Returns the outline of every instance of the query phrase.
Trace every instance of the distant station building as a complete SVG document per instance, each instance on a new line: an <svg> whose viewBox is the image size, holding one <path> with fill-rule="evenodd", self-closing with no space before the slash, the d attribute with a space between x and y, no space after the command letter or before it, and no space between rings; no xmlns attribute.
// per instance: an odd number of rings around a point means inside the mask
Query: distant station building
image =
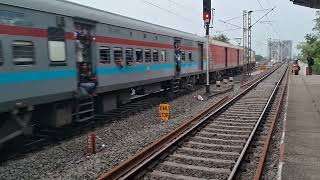
<svg viewBox="0 0 320 180"><path fill-rule="evenodd" d="M293 48L292 41L290 40L270 40L268 44L268 49L269 59L273 62L281 62L283 61L292 59L292 46Z"/></svg>

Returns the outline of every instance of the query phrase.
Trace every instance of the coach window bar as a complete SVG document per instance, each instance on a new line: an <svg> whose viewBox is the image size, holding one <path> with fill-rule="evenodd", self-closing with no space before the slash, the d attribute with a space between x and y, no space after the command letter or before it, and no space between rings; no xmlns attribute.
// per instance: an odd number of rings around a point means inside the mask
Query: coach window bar
<svg viewBox="0 0 320 180"><path fill-rule="evenodd" d="M189 61L193 61L192 56L192 52L190 52L188 53Z"/></svg>
<svg viewBox="0 0 320 180"><path fill-rule="evenodd" d="M126 63L128 66L132 66L133 64L134 59L133 54L134 56L133 49L131 48L127 48L125 52L126 56Z"/></svg>
<svg viewBox="0 0 320 180"><path fill-rule="evenodd" d="M121 68L124 66L123 63L123 53L122 49L123 48L117 47L113 49L114 61L117 66Z"/></svg>
<svg viewBox="0 0 320 180"><path fill-rule="evenodd" d="M32 65L35 63L34 54L34 46L33 42L29 41L14 41L12 45L13 51L13 61L15 65Z"/></svg>
<svg viewBox="0 0 320 180"><path fill-rule="evenodd" d="M182 61L186 61L186 58L185 53L186 52L182 51Z"/></svg>
<svg viewBox="0 0 320 180"><path fill-rule="evenodd" d="M150 49L146 49L145 52L145 62L151 62L151 50Z"/></svg>
<svg viewBox="0 0 320 180"><path fill-rule="evenodd" d="M105 46L101 46L102 47L99 47L100 63L105 64L110 64L111 60L110 53L110 48Z"/></svg>
<svg viewBox="0 0 320 180"><path fill-rule="evenodd" d="M143 62L143 53L142 49L136 49L136 62L140 63Z"/></svg>
<svg viewBox="0 0 320 180"><path fill-rule="evenodd" d="M167 51L163 50L161 52L161 61L164 62L166 61L166 52Z"/></svg>
<svg viewBox="0 0 320 180"><path fill-rule="evenodd" d="M158 50L153 50L153 60L154 62L158 62L159 60L159 55Z"/></svg>

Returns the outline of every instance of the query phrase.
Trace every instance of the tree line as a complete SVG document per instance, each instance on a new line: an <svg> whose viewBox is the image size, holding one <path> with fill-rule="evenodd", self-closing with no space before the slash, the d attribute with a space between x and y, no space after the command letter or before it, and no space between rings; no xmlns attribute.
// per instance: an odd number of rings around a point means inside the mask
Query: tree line
<svg viewBox="0 0 320 180"><path fill-rule="evenodd" d="M317 11L316 16L314 20L315 24L312 30L312 33L306 34L305 37L305 41L298 44L297 48L300 50L299 59L304 62L307 62L307 58L311 56L314 60L314 65L312 66L313 70L316 74L320 74L320 11Z"/></svg>

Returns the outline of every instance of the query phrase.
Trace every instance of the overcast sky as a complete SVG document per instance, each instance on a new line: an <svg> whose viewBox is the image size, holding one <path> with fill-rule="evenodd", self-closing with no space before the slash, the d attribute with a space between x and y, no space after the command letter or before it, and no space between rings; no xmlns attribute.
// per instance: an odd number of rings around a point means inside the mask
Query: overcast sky
<svg viewBox="0 0 320 180"><path fill-rule="evenodd" d="M253 10L270 9L272 6L277 8L260 21L262 22L255 25L252 30L253 49L257 51L258 54L267 55L267 38L287 40L293 40L294 48L298 42L304 41L304 34L312 32L313 20L315 16L315 10L309 8L293 5L290 0L212 0L212 5L215 9L214 28L212 33L216 34L221 31L231 39L242 37L242 29L237 29L238 26L242 26L242 14L243 10ZM145 21L200 35L204 35L202 16L202 0L69 0L71 1L115 13ZM255 11L252 15L252 24L269 11ZM235 17L240 17L228 22L237 26L234 26L221 22L222 21L230 19ZM237 43L233 39L231 43Z"/></svg>

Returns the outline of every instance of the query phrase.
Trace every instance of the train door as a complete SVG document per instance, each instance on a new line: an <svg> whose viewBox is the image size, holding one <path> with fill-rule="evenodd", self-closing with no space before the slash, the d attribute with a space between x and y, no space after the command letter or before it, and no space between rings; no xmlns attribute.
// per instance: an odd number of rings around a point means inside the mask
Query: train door
<svg viewBox="0 0 320 180"><path fill-rule="evenodd" d="M175 71L175 76L178 77L179 77L181 70L181 60L182 56L181 47L181 40L177 39L175 39L174 42L174 55Z"/></svg>
<svg viewBox="0 0 320 180"><path fill-rule="evenodd" d="M227 69L228 65L228 48L225 48L225 66Z"/></svg>
<svg viewBox="0 0 320 180"><path fill-rule="evenodd" d="M95 77L96 61L93 60L96 59L96 53L94 53L95 45L93 38L95 30L95 26L93 23L80 21L75 20L74 26L75 30L76 41L75 46L75 54L78 72L78 80L79 84L82 83L87 83L91 81L94 81Z"/></svg>
<svg viewBox="0 0 320 180"><path fill-rule="evenodd" d="M198 47L199 51L199 56L200 60L199 58L200 64L200 70L202 70L203 72L204 68L204 63L203 65L204 61L204 57L202 56L204 56L203 49L203 44L198 44L199 49Z"/></svg>

